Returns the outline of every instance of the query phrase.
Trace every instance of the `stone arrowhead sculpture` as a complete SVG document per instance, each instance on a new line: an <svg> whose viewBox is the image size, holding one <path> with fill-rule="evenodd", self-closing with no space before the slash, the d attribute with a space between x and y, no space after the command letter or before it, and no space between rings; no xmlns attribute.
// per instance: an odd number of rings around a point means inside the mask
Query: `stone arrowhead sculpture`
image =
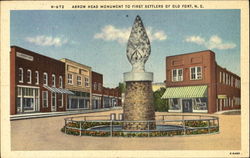
<svg viewBox="0 0 250 158"><path fill-rule="evenodd" d="M132 72L145 72L145 64L148 59L149 55L150 55L151 51L150 41L148 37L142 21L140 17L141 16L137 16L134 22L129 39L127 45L127 57L129 61L132 65Z"/></svg>

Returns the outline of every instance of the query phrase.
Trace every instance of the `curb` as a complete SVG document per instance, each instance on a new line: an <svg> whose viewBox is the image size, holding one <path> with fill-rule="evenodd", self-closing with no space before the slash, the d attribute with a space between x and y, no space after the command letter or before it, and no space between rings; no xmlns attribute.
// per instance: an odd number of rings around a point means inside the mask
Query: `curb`
<svg viewBox="0 0 250 158"><path fill-rule="evenodd" d="M115 110L119 110L123 108L118 107L120 108L112 108L98 109L94 110L78 111L73 111L59 112L55 112L39 113L25 114L21 114L10 116L10 121L18 120L29 119L39 118L50 117L64 116L68 115L72 115L83 114L90 113L101 112Z"/></svg>

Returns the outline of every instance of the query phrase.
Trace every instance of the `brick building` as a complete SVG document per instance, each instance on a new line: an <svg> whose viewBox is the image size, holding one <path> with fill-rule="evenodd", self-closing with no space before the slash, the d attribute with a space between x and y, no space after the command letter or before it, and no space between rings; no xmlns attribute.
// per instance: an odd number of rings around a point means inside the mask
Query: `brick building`
<svg viewBox="0 0 250 158"><path fill-rule="evenodd" d="M169 112L190 112L209 113L213 113L217 111L233 109L240 109L240 77L233 73L221 67L216 63L215 58L215 53L209 50L205 50L207 51L203 51L166 57L166 85L167 89L162 98L167 99L169 107Z"/></svg>
<svg viewBox="0 0 250 158"><path fill-rule="evenodd" d="M121 106L121 93L118 87L116 88L109 88L103 87L103 108L119 107Z"/></svg>
<svg viewBox="0 0 250 158"><path fill-rule="evenodd" d="M68 96L67 106L67 110L77 110L92 109L91 104L91 67L81 64L71 60L65 58L60 60L64 63L65 63L65 70L64 68L65 74L65 87L74 93L74 94Z"/></svg>
<svg viewBox="0 0 250 158"><path fill-rule="evenodd" d="M92 71L92 105L93 109L98 109L103 108L103 103L102 105L103 99L102 101L103 87L103 75L99 73Z"/></svg>
<svg viewBox="0 0 250 158"><path fill-rule="evenodd" d="M117 87L115 88L110 88L110 92L109 95L112 100L112 107L121 107L122 106L121 99L121 92L119 88Z"/></svg>
<svg viewBox="0 0 250 158"><path fill-rule="evenodd" d="M66 98L68 94L73 94L72 92L64 88L65 71L64 69L65 65L63 62L56 60L16 46L11 46L10 57L10 94L10 115L21 113L38 112L65 111L66 107Z"/></svg>

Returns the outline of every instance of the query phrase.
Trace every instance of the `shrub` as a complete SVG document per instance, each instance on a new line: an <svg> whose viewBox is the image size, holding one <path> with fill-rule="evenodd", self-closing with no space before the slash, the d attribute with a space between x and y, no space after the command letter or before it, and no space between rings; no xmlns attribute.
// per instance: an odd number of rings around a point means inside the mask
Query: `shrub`
<svg viewBox="0 0 250 158"><path fill-rule="evenodd" d="M185 131L181 130L175 130L171 131L154 131L149 133L147 132L131 132L113 131L111 136L115 136L120 137L118 136L127 137L149 137L147 136L153 137L168 136L183 135ZM209 133L208 129L206 127L208 127L208 122L206 121L185 121L185 126L189 127L185 130L187 135L204 134ZM110 136L110 132L108 131L92 131L84 130L91 127L103 125L110 125L110 122L81 122L82 129L81 134L82 135L88 136L92 136L105 137ZM73 127L71 128L67 128L66 133L66 134L73 135L80 135L80 124L79 122L69 122L66 127ZM214 127L210 128L210 133L214 133L219 131L219 127ZM120 125L123 123L119 122L113 122L113 125ZM193 127L203 127L205 128L199 129L190 129ZM61 132L65 133L65 125L62 129L61 127ZM211 122L209 126L213 125ZM77 129L71 129L73 128L79 128Z"/></svg>

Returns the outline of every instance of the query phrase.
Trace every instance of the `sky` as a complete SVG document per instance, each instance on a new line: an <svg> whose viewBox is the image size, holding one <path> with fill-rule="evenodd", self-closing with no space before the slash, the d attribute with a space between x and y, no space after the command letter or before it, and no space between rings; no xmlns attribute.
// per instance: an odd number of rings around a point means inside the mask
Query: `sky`
<svg viewBox="0 0 250 158"><path fill-rule="evenodd" d="M165 57L169 56L194 52L211 49L216 55L216 60L219 65L240 76L240 10L112 10L70 10L66 11L38 10L17 10L11 12L10 41L10 45L14 45L57 59L66 58L83 64L92 67L92 70L103 74L104 86L111 87L117 87L119 82L123 82L123 73L131 71L131 66L126 56L126 46L135 17L139 15L142 19L151 43L151 54L145 66L146 71L154 73L154 82L162 82L166 79L165 70Z"/></svg>

